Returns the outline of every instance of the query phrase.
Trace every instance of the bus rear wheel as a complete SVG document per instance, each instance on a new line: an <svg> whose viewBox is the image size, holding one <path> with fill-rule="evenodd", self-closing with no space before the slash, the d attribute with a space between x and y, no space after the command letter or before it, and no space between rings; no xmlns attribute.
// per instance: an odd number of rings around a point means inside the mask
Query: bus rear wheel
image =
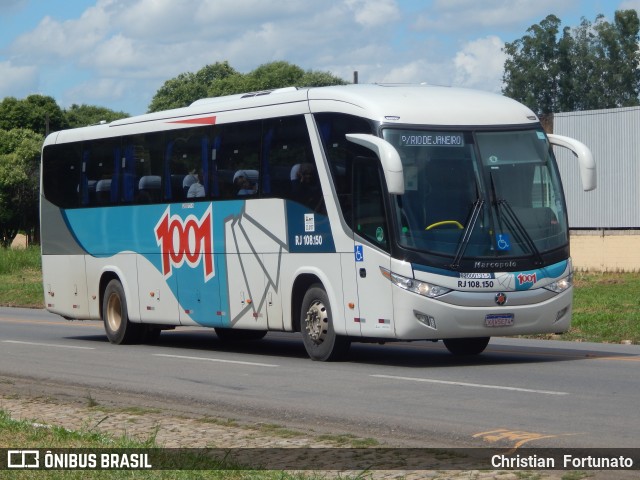
<svg viewBox="0 0 640 480"><path fill-rule="evenodd" d="M129 320L126 299L122 285L119 280L114 279L109 282L104 292L102 313L106 333L109 341L114 344L128 344L140 341L142 330L142 325L131 323Z"/></svg>
<svg viewBox="0 0 640 480"><path fill-rule="evenodd" d="M314 284L307 291L303 299L301 311L300 328L305 348L310 358L316 361L330 361L342 359L350 347L350 341L348 337L337 335L334 329L330 303L325 290L320 284Z"/></svg>
<svg viewBox="0 0 640 480"><path fill-rule="evenodd" d="M479 337L475 338L464 338L446 339L442 341L450 353L461 356L466 355L477 355L483 352L487 346L490 340L490 337Z"/></svg>

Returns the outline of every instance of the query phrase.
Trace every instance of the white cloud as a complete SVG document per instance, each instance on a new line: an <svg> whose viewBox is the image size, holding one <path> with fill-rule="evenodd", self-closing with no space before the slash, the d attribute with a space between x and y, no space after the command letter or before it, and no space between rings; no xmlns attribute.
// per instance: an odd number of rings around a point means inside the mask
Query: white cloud
<svg viewBox="0 0 640 480"><path fill-rule="evenodd" d="M17 66L8 61L0 62L0 98L7 96L21 97L35 92L38 84L38 72L36 67L32 66Z"/></svg>
<svg viewBox="0 0 640 480"><path fill-rule="evenodd" d="M346 0L347 7L353 12L356 22L361 25L368 28L381 26L399 19L400 17L400 12L394 0Z"/></svg>
<svg viewBox="0 0 640 480"><path fill-rule="evenodd" d="M446 85L450 84L450 75L451 69L449 65L438 63L431 63L424 58L393 66L383 66L369 73L370 76L377 74L381 76L375 77L375 81L381 83L424 83L434 85Z"/></svg>
<svg viewBox="0 0 640 480"><path fill-rule="evenodd" d="M502 77L506 56L502 51L504 43L501 39L496 36L490 36L479 39L467 43L462 50L457 53L454 61L456 70L454 85L459 86L489 90L499 91L502 83Z"/></svg>
<svg viewBox="0 0 640 480"><path fill-rule="evenodd" d="M88 82L76 85L65 93L64 97L60 102L66 107L75 104L82 104L87 102L85 100L88 96L94 99L100 104L117 99L123 98L131 85L130 81L111 79L106 78L101 80Z"/></svg>
<svg viewBox="0 0 640 480"><path fill-rule="evenodd" d="M626 1L622 1L618 8L616 10L636 9L640 11L640 0L624 0Z"/></svg>
<svg viewBox="0 0 640 480"><path fill-rule="evenodd" d="M49 16L44 17L35 29L18 37L11 46L11 51L20 56L43 62L54 62L60 58L70 58L91 50L104 38L107 29L108 19L101 10L93 7L86 11L79 20L69 20L62 22L56 20Z"/></svg>
<svg viewBox="0 0 640 480"><path fill-rule="evenodd" d="M8 14L13 13L22 9L27 6L28 0L2 0L0 3L0 13L4 14Z"/></svg>
<svg viewBox="0 0 640 480"><path fill-rule="evenodd" d="M100 104L132 113L141 113L157 90L165 81L185 72L194 72L206 65L225 60L240 72L247 72L262 64L276 60L285 60L306 69L328 71L350 82L354 70L358 70L360 82L420 82L449 85L456 81L481 84L488 72L473 71L473 64L481 55L480 46L464 45L456 64L443 35L412 31L407 27L414 18L402 13L396 0L334 0L326 2L309 2L305 0L283 0L276 2L252 0L97 0L95 5L86 9L80 17L62 21L52 17L44 17L35 29L20 36L6 51L22 65L51 65L63 70L55 80L68 83L66 94L56 94L68 103ZM436 2L440 20L453 11L443 3ZM453 0L454 8L469 9L475 4ZM50 86L54 84L50 74L42 74ZM135 110L125 106L135 103Z"/></svg>
<svg viewBox="0 0 640 480"><path fill-rule="evenodd" d="M444 31L458 30L467 27L476 30L483 28L495 28L512 26L523 22L527 24L536 23L552 12L560 12L564 7L556 0L538 0L534 2L527 0L485 0L481 2L474 0L435 0L428 10L418 15L412 27L421 31L433 30ZM537 20L531 21L532 18Z"/></svg>

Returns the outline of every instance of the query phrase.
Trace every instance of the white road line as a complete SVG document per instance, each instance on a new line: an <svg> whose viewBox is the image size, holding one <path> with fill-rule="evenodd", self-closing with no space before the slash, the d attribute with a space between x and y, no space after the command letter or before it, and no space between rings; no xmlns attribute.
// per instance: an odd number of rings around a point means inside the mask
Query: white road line
<svg viewBox="0 0 640 480"><path fill-rule="evenodd" d="M448 381L429 379L410 377L383 375L370 375L371 377L418 382L423 382L459 386L490 389L503 390L551 395L563 396L564 395L569 395L569 392L554 391L540 390L494 385L479 384L462 382Z"/></svg>
<svg viewBox="0 0 640 480"><path fill-rule="evenodd" d="M224 363L244 365L252 366L267 367L279 367L279 365L262 363L241 361L237 361L220 359L203 357L184 356L180 355L160 354L152 354L153 356L157 356L161 357L181 359L192 360L207 361L211 362Z"/></svg>
<svg viewBox="0 0 640 480"><path fill-rule="evenodd" d="M77 349L91 350L96 349L93 347L74 346L70 345L50 344L44 343L29 342L21 341L7 340L3 340L2 343L6 343L37 346L50 347L58 348Z"/></svg>

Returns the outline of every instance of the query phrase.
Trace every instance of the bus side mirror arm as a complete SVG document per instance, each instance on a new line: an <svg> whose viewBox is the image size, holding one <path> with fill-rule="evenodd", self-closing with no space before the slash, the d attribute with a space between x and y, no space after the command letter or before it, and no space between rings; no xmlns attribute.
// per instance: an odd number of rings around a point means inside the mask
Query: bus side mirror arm
<svg viewBox="0 0 640 480"><path fill-rule="evenodd" d="M558 146L569 149L577 157L579 162L581 179L584 191L589 191L595 189L597 184L597 176L595 160L591 151L586 145L572 138L564 136L552 134L548 134L549 141L554 146Z"/></svg>
<svg viewBox="0 0 640 480"><path fill-rule="evenodd" d="M404 179L402 162L396 149L389 143L383 139L369 134L346 134L347 140L365 147L374 152L380 160L383 169L388 191L392 194L400 195L404 194Z"/></svg>

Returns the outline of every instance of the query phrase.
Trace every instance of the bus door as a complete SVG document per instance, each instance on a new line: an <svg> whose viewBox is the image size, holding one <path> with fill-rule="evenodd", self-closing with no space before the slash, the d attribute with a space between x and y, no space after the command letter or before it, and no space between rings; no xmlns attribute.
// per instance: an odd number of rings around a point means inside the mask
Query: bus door
<svg viewBox="0 0 640 480"><path fill-rule="evenodd" d="M354 257L355 271L358 288L358 315L355 319L360 325L360 332L363 337L387 337L393 334L392 314L393 310L391 284L381 273L381 268L390 269L389 245L390 245L388 222L384 205L384 183L378 160L373 158L358 157L354 160L352 177L353 191L353 205Z"/></svg>

